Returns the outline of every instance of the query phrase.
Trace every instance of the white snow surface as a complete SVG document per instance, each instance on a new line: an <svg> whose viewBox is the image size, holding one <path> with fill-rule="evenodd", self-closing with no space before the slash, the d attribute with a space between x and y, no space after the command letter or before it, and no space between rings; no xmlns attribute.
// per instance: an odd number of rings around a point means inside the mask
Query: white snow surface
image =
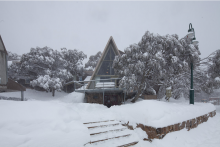
<svg viewBox="0 0 220 147"><path fill-rule="evenodd" d="M88 76L83 80L86 81L90 81L91 77L92 76Z"/></svg>
<svg viewBox="0 0 220 147"><path fill-rule="evenodd" d="M186 129L176 132L169 133L161 140L154 139L152 143L147 142L142 140L145 135L141 131L140 129L135 130L140 139L138 144L136 146L140 147L145 146L168 146L172 147L177 146L220 146L220 108L208 103L195 103L195 105L189 105L185 99L175 100L171 98L169 102L153 100L143 100L139 99L136 103L130 103L129 101L124 105L108 108L104 105L83 103L83 94L77 93L75 92L68 94L60 92L56 92L55 98L51 96L51 93L39 92L29 89L25 92L25 96L30 100L26 101L14 101L0 100L0 147L40 147L58 147L62 146L69 147L81 147L86 143L90 141L89 131L83 123L86 122L106 120L119 120L130 124L136 127L136 123L141 123L149 126L158 127L162 127L174 124L206 114L216 109L217 107L217 115L206 122L188 132ZM11 97L16 94L20 96L20 92L13 92L11 93L0 93L0 95Z"/></svg>

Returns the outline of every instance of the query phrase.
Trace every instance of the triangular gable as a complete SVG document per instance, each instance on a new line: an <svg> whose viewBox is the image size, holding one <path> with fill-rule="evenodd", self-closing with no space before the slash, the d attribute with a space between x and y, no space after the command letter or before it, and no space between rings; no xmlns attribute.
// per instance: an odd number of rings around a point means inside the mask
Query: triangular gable
<svg viewBox="0 0 220 147"><path fill-rule="evenodd" d="M111 36L108 41L102 54L98 62L98 64L97 64L95 69L90 79L91 80L93 80L98 71L100 67L102 62L106 56L105 56L107 53L109 45L111 44L113 47L114 52L116 56L119 55L120 56L121 55L116 45L112 36ZM90 87L90 81L86 88L88 89L89 85Z"/></svg>
<svg viewBox="0 0 220 147"><path fill-rule="evenodd" d="M3 41L1 35L0 36L0 44L1 42L3 49L3 53L4 51L7 55L7 50L6 49Z"/></svg>

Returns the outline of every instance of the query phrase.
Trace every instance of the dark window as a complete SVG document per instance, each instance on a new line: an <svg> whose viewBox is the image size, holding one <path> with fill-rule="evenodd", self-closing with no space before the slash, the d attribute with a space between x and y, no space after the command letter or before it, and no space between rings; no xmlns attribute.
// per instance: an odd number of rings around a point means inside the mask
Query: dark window
<svg viewBox="0 0 220 147"><path fill-rule="evenodd" d="M112 67L113 61L115 57L115 54L111 45L110 45L108 49L108 51L105 57L99 70L98 75L114 75L114 69Z"/></svg>

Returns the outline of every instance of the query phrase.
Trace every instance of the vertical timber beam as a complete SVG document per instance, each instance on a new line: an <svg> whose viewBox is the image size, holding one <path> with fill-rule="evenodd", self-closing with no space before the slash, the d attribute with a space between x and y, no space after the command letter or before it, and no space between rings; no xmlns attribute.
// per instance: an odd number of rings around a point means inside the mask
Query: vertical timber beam
<svg viewBox="0 0 220 147"><path fill-rule="evenodd" d="M21 91L21 101L24 101L24 91Z"/></svg>
<svg viewBox="0 0 220 147"><path fill-rule="evenodd" d="M104 104L104 88L103 90L103 106Z"/></svg>

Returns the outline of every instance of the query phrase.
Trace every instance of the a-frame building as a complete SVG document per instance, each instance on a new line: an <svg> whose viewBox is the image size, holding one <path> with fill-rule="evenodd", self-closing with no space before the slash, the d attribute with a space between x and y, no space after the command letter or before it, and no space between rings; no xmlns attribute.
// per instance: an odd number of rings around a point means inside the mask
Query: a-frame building
<svg viewBox="0 0 220 147"><path fill-rule="evenodd" d="M112 105L119 105L123 103L125 94L122 88L119 88L119 80L120 80L118 75L115 75L114 70L112 66L115 56L120 56L124 53L118 49L112 36L111 36L108 41L101 56L97 65L91 77L90 81L88 81L88 84L84 90L80 90L76 90L76 92L81 92L83 91L85 94L85 101L88 103L97 103L107 105L107 100L109 104L109 100L111 104Z"/></svg>
<svg viewBox="0 0 220 147"><path fill-rule="evenodd" d="M112 68L112 64L115 57L116 56L120 56L122 52L118 50L118 49L116 45L112 36L111 36L108 41L103 52L97 65L90 80L108 79L109 78L117 78L118 76L114 74L114 69ZM90 81L87 87L87 89L91 89L94 88Z"/></svg>

